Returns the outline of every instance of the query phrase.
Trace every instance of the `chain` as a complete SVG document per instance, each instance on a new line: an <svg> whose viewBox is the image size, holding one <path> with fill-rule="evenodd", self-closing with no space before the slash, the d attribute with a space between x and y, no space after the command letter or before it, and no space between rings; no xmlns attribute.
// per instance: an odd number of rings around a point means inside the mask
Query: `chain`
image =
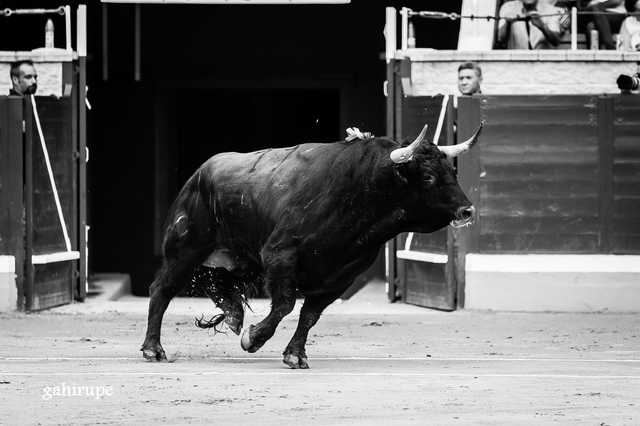
<svg viewBox="0 0 640 426"><path fill-rule="evenodd" d="M9 17L13 15L35 15L52 14L65 15L65 9L63 5L55 9L12 9L6 8L0 11L0 15L4 16Z"/></svg>

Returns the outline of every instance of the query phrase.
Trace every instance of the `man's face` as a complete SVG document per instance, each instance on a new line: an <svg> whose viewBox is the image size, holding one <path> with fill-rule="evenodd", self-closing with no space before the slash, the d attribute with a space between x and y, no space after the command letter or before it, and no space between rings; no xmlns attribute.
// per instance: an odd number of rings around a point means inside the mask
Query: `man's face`
<svg viewBox="0 0 640 426"><path fill-rule="evenodd" d="M23 95L31 94L35 94L37 87L37 74L34 66L27 64L22 64L19 68L17 78L16 76L12 77L13 86L16 91Z"/></svg>
<svg viewBox="0 0 640 426"><path fill-rule="evenodd" d="M458 87L460 92L464 95L472 95L480 90L480 84L482 80L476 71L472 69L464 69L459 71L458 80Z"/></svg>

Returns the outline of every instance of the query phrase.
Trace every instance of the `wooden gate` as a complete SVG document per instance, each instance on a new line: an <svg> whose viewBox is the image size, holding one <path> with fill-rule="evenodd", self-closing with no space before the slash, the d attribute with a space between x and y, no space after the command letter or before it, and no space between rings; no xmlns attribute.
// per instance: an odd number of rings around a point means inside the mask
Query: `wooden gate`
<svg viewBox="0 0 640 426"><path fill-rule="evenodd" d="M32 260L31 264L26 263L26 310L37 310L68 303L73 300L74 290L78 284L78 261L80 257L77 244L78 178L78 155L74 149L76 142L73 130L72 97L63 97L59 99L47 97L37 97L37 109L65 223L71 244L71 250L67 249L61 222L58 215L53 189L49 179L44 152L38 131L33 108L28 99L24 99L24 109L25 131L24 137L25 153L25 210L26 214L25 251L26 258Z"/></svg>
<svg viewBox="0 0 640 426"><path fill-rule="evenodd" d="M445 310L452 310L456 308L457 289L455 272L454 235L452 229L446 228L431 234L411 233L399 235L396 244L397 274L401 298L404 302L421 306ZM437 131L439 118L444 107L444 114L438 144L447 145L454 143L454 112L452 99L444 100L442 95L434 97L403 97L400 102L396 125L396 136L398 140L415 138L425 124L429 125L427 139L432 141Z"/></svg>
<svg viewBox="0 0 640 426"><path fill-rule="evenodd" d="M66 243L56 204L35 114L30 98L7 97L1 96L0 101L0 116L2 124L0 128L0 164L0 201L3 207L0 212L0 254L13 256L15 260L16 281L18 290L18 308L26 310L38 310L71 302L74 298L83 299L86 293L83 280L79 280L86 258L80 254L86 249L81 243L80 230L87 221L80 213L80 207L85 200L79 184L84 172L80 170L80 163L86 161L80 150L78 110L78 100L77 96L53 97L36 97L37 110L61 209L69 239L69 248Z"/></svg>

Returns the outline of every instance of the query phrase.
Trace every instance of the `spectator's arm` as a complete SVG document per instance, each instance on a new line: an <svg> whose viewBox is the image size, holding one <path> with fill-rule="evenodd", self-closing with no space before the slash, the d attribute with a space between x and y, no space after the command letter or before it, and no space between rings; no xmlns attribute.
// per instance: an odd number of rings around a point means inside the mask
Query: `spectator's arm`
<svg viewBox="0 0 640 426"><path fill-rule="evenodd" d="M531 23L541 30L546 39L550 43L554 46L558 46L560 42L560 38L561 32L550 29L539 16L538 12L530 12L528 15L531 20Z"/></svg>
<svg viewBox="0 0 640 426"><path fill-rule="evenodd" d="M497 43L502 45L505 41L508 34L508 27L510 24L504 19L500 19L498 23Z"/></svg>
<svg viewBox="0 0 640 426"><path fill-rule="evenodd" d="M505 43L509 33L509 28L511 24L511 20L507 19L505 5L500 8L499 15L498 27L497 42L499 44L503 44Z"/></svg>
<svg viewBox="0 0 640 426"><path fill-rule="evenodd" d="M598 6L598 8L603 9L615 7L625 3L625 0L607 0L603 2L598 2L595 0L591 0L588 4L587 6L590 7L594 6Z"/></svg>

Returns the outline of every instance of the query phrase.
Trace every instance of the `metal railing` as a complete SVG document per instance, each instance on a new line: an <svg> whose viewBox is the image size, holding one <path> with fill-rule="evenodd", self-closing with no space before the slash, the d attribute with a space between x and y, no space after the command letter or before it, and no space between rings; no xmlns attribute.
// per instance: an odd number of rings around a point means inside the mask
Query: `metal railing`
<svg viewBox="0 0 640 426"><path fill-rule="evenodd" d="M7 8L0 10L0 16L9 17L16 15L60 15L65 17L65 49L68 51L72 51L71 22L71 7L68 5L50 9L39 8L25 9L13 9Z"/></svg>
<svg viewBox="0 0 640 426"><path fill-rule="evenodd" d="M400 8L401 26L401 50L406 50L415 47L415 33L410 19L415 18L440 19L446 19L454 21L463 19L478 20L498 20L505 19L513 22L518 21L529 21L531 18L527 16L512 18L504 18L494 15L465 15L453 12L452 13L437 11L415 11L406 7ZM577 26L578 16L599 15L620 15L620 13L610 12L580 11L574 6L569 9L571 24L570 32L571 36L571 50L578 50L578 35ZM392 48L391 46L397 47L395 39L396 30L397 12L395 8L391 7L386 7L386 25L385 34L387 38L387 60L390 60L389 54ZM561 16L566 13L554 13L552 14L538 14L537 17L542 17ZM626 16L640 16L640 12L625 13Z"/></svg>

